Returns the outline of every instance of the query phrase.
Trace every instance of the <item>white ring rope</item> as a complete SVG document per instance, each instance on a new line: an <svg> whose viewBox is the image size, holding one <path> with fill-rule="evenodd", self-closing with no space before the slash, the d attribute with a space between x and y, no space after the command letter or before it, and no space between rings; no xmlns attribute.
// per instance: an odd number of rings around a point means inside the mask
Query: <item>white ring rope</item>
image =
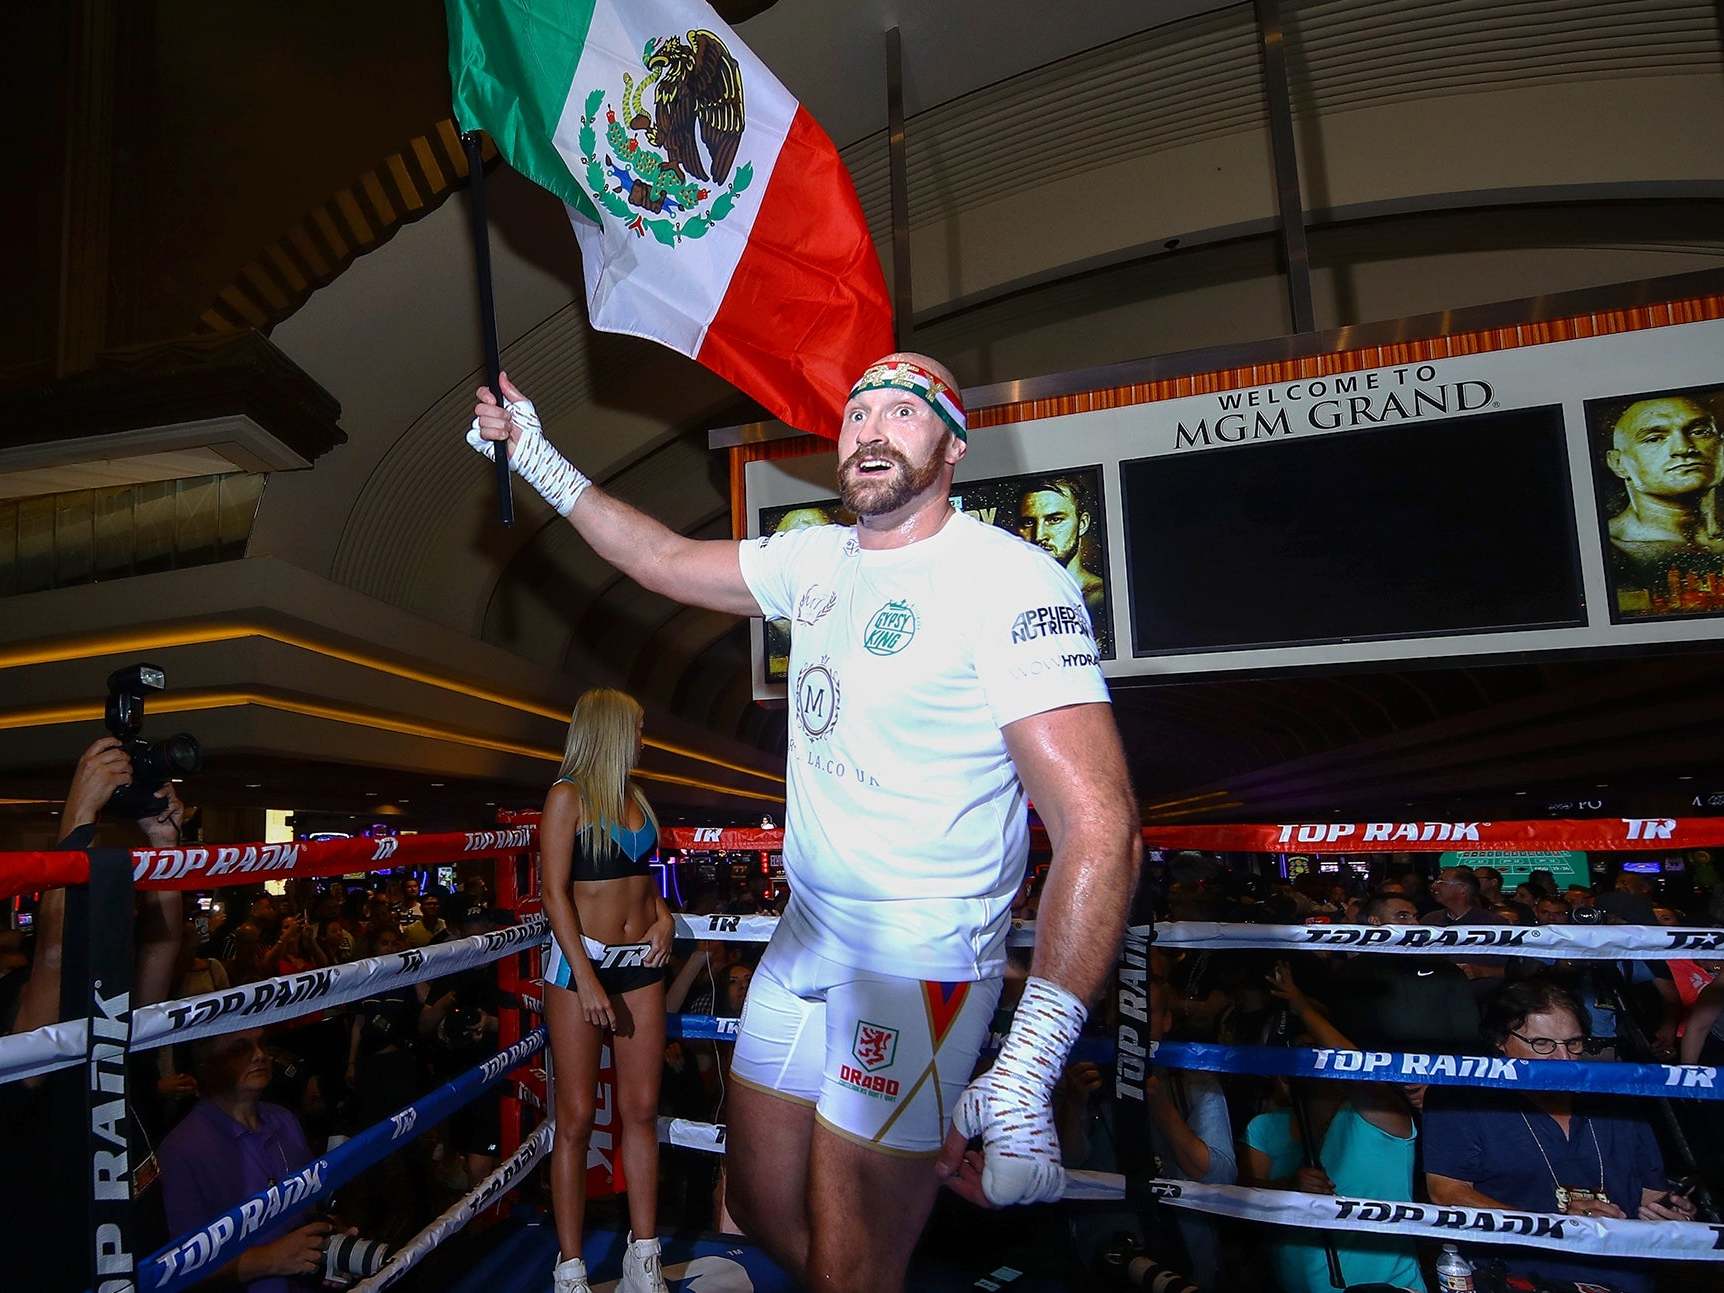
<svg viewBox="0 0 1724 1293"><path fill-rule="evenodd" d="M1220 950L1349 951L1449 956L1474 952L1496 956L1594 960L1675 958L1724 952L1724 929L1624 925L1578 926L1472 926L1268 925L1210 922L1163 922L1155 926L1155 942L1161 946ZM132 1049L139 1050L284 1020L489 962L545 942L549 929L542 915L531 915L518 925L441 945L264 980L244 986L139 1008L134 1014ZM85 1052L85 1021L70 1020L0 1039L0 1084L37 1076L81 1063ZM677 939L754 943L770 941L779 919L771 915L676 916ZM1035 945L1034 923L1014 923L1007 942L1018 947Z"/></svg>
<svg viewBox="0 0 1724 1293"><path fill-rule="evenodd" d="M1478 953L1500 956L1598 960L1658 960L1724 953L1724 929L1651 925L1467 925L1440 927L1417 925L1287 925L1188 921L1157 923L1154 940L1159 946L1221 950L1258 949L1285 951L1345 951L1450 956ZM1133 927L1134 934L1148 932L1142 927Z"/></svg>
<svg viewBox="0 0 1724 1293"><path fill-rule="evenodd" d="M457 973L542 944L549 935L543 916L532 916L520 924L474 936L381 957L373 957L140 1007L133 1014L130 1050L138 1051L278 1022L361 999L395 988ZM84 1062L87 1021L78 1018L0 1039L0 1084L34 1077Z"/></svg>
<svg viewBox="0 0 1724 1293"><path fill-rule="evenodd" d="M1439 928L1421 925L1269 924L1185 921L1156 923L1155 943L1167 947L1225 950L1333 951L1337 950L1449 956L1474 952L1496 956L1602 960L1633 959L1653 960L1724 954L1724 928L1622 925L1511 926L1507 925L1470 925ZM768 941L777 927L778 917L755 915L677 915L677 939L755 943ZM1006 939L1010 947L1034 947L1036 924L1014 921ZM1132 926L1132 933L1148 935L1149 926Z"/></svg>
<svg viewBox="0 0 1724 1293"><path fill-rule="evenodd" d="M1162 1202L1195 1211L1279 1225L1457 1239L1473 1242L1531 1245L1577 1253L1724 1262L1724 1226L1696 1222L1638 1221L1358 1199L1238 1186L1209 1185L1187 1181L1153 1179L1144 1183L1144 1191ZM707 1153L726 1153L726 1127L680 1119L659 1119L660 1143ZM1069 1171L1062 1201L1124 1201L1128 1195L1125 1176L1107 1172Z"/></svg>
<svg viewBox="0 0 1724 1293"><path fill-rule="evenodd" d="M476 1216L499 1201L503 1195L517 1186L550 1151L554 1135L554 1122L546 1121L533 1131L516 1151L467 1194L395 1252L378 1272L355 1287L352 1293L377 1293L401 1279L442 1243L466 1226Z"/></svg>

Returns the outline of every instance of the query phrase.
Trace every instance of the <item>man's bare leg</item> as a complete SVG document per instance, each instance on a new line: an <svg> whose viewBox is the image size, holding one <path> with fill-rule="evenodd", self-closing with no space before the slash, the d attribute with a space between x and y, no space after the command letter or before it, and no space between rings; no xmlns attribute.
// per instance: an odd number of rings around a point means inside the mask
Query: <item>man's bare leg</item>
<svg viewBox="0 0 1724 1293"><path fill-rule="evenodd" d="M938 1188L933 1155L911 1155L863 1144L816 1122L810 1158L809 1204L811 1212L811 1237L805 1282L820 1293L902 1293L910 1259L929 1215Z"/></svg>
<svg viewBox="0 0 1724 1293"><path fill-rule="evenodd" d="M789 1273L803 1281L809 1258L809 1198L808 1189L810 1145L815 1126L813 1105L794 1098L772 1094L732 1075L728 1091L726 1153L726 1206L743 1231Z"/></svg>

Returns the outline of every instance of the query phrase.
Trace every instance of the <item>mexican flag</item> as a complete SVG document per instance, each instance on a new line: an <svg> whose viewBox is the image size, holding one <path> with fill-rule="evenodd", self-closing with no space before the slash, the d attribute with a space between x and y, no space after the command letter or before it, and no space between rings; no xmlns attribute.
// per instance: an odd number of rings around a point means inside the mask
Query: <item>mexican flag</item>
<svg viewBox="0 0 1724 1293"><path fill-rule="evenodd" d="M597 328L650 338L696 359L798 429L836 438L839 414L851 384L872 359L893 350L889 297L850 177L822 129L707 4L696 0L446 0L455 117L462 129L484 128L513 167L565 202L581 249L590 321Z"/></svg>

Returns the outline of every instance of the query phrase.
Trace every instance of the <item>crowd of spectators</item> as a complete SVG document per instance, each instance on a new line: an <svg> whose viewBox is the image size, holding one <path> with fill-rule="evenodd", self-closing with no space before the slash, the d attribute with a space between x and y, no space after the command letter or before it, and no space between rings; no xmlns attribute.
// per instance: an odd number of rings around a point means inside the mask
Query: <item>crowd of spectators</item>
<svg viewBox="0 0 1724 1293"><path fill-rule="evenodd" d="M142 1253L196 1228L496 1052L500 1004L495 967L487 965L271 1025L132 1054L125 1124L136 1201L134 1241ZM274 895L261 886L139 896L137 978L131 1004L188 997L482 933L512 922L514 914L493 908L485 876L475 869L454 892L425 889L414 874L371 875L357 881L293 879ZM349 1183L312 1215L287 1213L265 1226L262 1241L212 1275L227 1286L272 1293L319 1288L326 1237L342 1229L391 1245L403 1242L492 1169L499 1150L499 1094L495 1092L406 1143L399 1152ZM41 1184L40 1169L64 1156L49 1142L57 1094L52 1077L0 1085L0 1121L10 1129L5 1141L5 1211L39 1239L25 1250L21 1287L54 1288L83 1244L77 1210L61 1207ZM35 902L30 931L12 931L0 951L0 1025L6 1033L26 1032L58 1018L65 891L50 891ZM67 847L88 847L107 797L124 772L103 740L81 760L64 813ZM140 824L145 842L164 847L191 841L177 789L169 786L160 815ZM128 824L118 822L108 834L115 844Z"/></svg>
<svg viewBox="0 0 1724 1293"><path fill-rule="evenodd" d="M1162 1068L1149 1080L1148 1119L1153 1171L1165 1178L1356 1197L1655 1221L1692 1219L1716 1187L1724 1120L1715 1102L1209 1074ZM1724 959L1602 961L1482 956L1457 958L1345 952L1222 952L1154 947L1151 956L1150 1031L1154 1039L1419 1053L1494 1054L1543 1063L1582 1060L1716 1064L1724 1053ZM1716 887L1687 874L1656 877L1615 867L1589 885L1559 886L1548 870L1508 887L1497 868L1453 866L1421 874L1416 860L1280 880L1197 855L1180 855L1149 883L1156 916L1178 920L1401 925L1720 924ZM1346 1283L1435 1290L1435 1245L1391 1234L1251 1227L1164 1207L1148 1217L1147 1249L1206 1289L1258 1288L1314 1293L1333 1288L1327 1248L1334 1247ZM1601 1288L1625 1293L1707 1287L1714 1267L1569 1256L1536 1249L1462 1244L1479 1269L1479 1287ZM1095 1134L1116 1115L1091 1063L1069 1066L1059 1092L1058 1128L1068 1167L1112 1168L1115 1141ZM1022 915L1033 913L1033 891L1021 899Z"/></svg>
<svg viewBox="0 0 1724 1293"><path fill-rule="evenodd" d="M1659 1221L1693 1218L1724 1150L1718 1104L1688 1102L1154 1070L1146 1088L1143 1147L1124 1146L1107 1066L1080 1056L1066 1068L1055 1095L1055 1120L1066 1165L1223 1185ZM1703 957L1618 961L1321 953L1218 952L1153 947L1149 1005L1151 1039L1459 1054L1498 1053L1525 1061L1622 1060L1718 1064L1724 1053L1724 963ZM501 1000L489 965L278 1024L134 1055L130 1135L162 1239L191 1229L495 1053ZM1264 860L1181 856L1145 877L1140 919L1440 925L1724 924L1724 887L1614 868L1593 884L1560 886L1548 871L1508 885L1499 869L1374 860L1369 871L1314 872L1288 880L1263 876ZM159 980L142 999L189 996L473 935L509 923L477 871L448 893L400 872L353 881L291 880L282 894L233 887L184 897L178 938L151 935L146 949ZM1432 1244L1390 1234L1265 1228L1173 1208L1073 1213L1061 1221L1076 1261L1091 1261L1124 1230L1204 1289L1259 1288L1308 1293L1331 1289L1331 1248L1347 1283L1434 1290ZM340 1191L334 1207L280 1221L222 1277L259 1293L312 1289L326 1237L339 1228L399 1244L494 1167L500 1144L496 1093L424 1133ZM1678 1264L1558 1257L1535 1249L1471 1246L1484 1290L1498 1274L1636 1293L1703 1286ZM671 1014L740 1016L761 946L742 942L677 942L665 990ZM725 1123L730 1045L675 1036L665 1047L660 1113L699 1122ZM669 1148L662 1155L660 1212L669 1228L731 1230L721 1158ZM47 953L16 938L0 946L0 1019L10 1031L36 1026L46 993L29 988ZM777 913L783 889L729 894L700 882L684 907L692 915ZM1004 1030L1030 957L1014 951L996 1029ZM1033 921L1044 870L1032 869L1012 910ZM9 1118L28 1114L28 1091L3 1088ZM1093 1030L1111 1037L1112 1002L1094 1011ZM151 841L182 822L147 826ZM15 1138L13 1152L50 1154Z"/></svg>
<svg viewBox="0 0 1724 1293"><path fill-rule="evenodd" d="M274 1025L153 1051L134 1110L144 1151L155 1146L166 1235L186 1233L485 1059L497 1049L499 999L495 967L485 965ZM394 876L361 882L293 880L284 896L234 888L214 892L186 923L174 998L439 943L499 928L513 917L492 908L484 879L473 875L455 895L420 888L415 877ZM499 1145L499 1096L495 1092L427 1131L349 1184L314 1219L293 1221L244 1254L228 1277L259 1293L313 1288L325 1236L340 1227L393 1246L402 1242L495 1167ZM451 925L438 909L456 911Z"/></svg>

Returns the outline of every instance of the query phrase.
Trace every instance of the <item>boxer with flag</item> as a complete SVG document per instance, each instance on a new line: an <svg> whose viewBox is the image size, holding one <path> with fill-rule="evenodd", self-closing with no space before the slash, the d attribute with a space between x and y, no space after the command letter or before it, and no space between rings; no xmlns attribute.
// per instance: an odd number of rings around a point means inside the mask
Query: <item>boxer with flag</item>
<svg viewBox="0 0 1724 1293"><path fill-rule="evenodd" d="M1080 589L1045 552L951 507L952 474L969 449L969 421L952 374L927 355L891 354L862 369L838 420L838 490L855 526L817 525L744 542L695 540L675 532L595 485L547 440L531 401L507 379L479 391L468 442L482 454L507 441L521 473L602 558L649 590L681 603L736 615L793 618L784 863L792 897L748 990L730 1073L726 1205L743 1229L801 1281L830 1292L896 1293L940 1181L983 1206L1057 1200L1064 1185L1050 1098L1091 1002L1109 977L1137 867L1137 811ZM1030 975L996 1065L970 1081L1001 987L1010 910L1028 859L1027 800L1033 798L1054 849Z"/></svg>
<svg viewBox="0 0 1724 1293"><path fill-rule="evenodd" d="M1060 1199L1064 1186L1050 1097L1091 1002L1110 978L1139 859L1138 814L1081 590L1045 552L951 507L952 475L969 448L969 422L955 376L928 355L889 352L885 289L848 181L830 144L766 69L705 6L661 0L449 0L455 93L464 124L483 123L515 167L565 198L581 242L593 324L655 338L699 359L795 426L837 439L839 492L855 526L815 526L746 543L690 540L598 487L549 441L531 401L503 374L479 392L468 443L489 458L505 443L522 477L608 562L650 591L684 604L736 615L794 619L784 862L792 897L752 982L739 1026L728 1100L727 1206L746 1231L800 1281L831 1293L898 1293L941 1182L984 1207ZM1031 973L997 1063L971 1081L1000 991L1011 905L1025 870L1032 797L1054 848ZM586 1269L568 1252L556 1272L558 1293L587 1293Z"/></svg>

